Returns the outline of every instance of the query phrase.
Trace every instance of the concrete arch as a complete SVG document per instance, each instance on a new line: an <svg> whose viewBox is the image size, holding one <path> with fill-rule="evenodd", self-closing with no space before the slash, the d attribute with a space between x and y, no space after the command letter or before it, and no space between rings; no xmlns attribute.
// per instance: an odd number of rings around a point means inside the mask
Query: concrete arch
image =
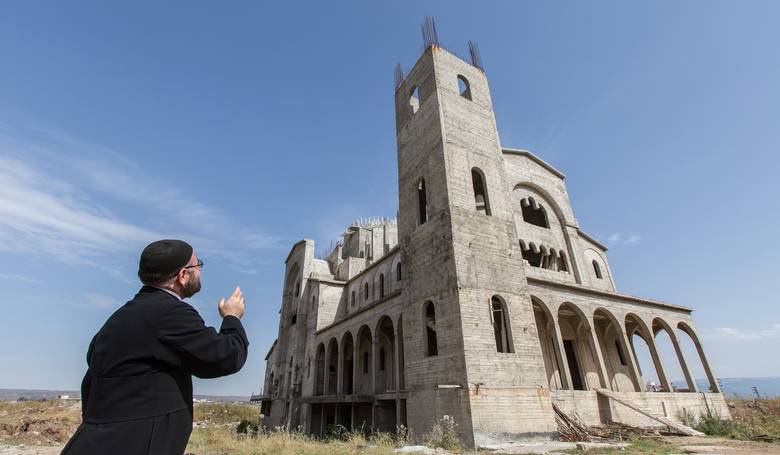
<svg viewBox="0 0 780 455"><path fill-rule="evenodd" d="M325 343L319 343L315 352L315 366L314 389L314 395L323 395L325 391L326 352Z"/></svg>
<svg viewBox="0 0 780 455"><path fill-rule="evenodd" d="M546 304L539 298L532 295L530 299L541 350L545 368L545 374L547 382L546 386L551 390L564 389L568 389L571 383L568 370L565 366L565 361L562 355L563 349L557 324L552 312Z"/></svg>
<svg viewBox="0 0 780 455"><path fill-rule="evenodd" d="M325 395L336 395L338 390L338 379L339 357L339 344L336 337L331 337L326 348L326 365L325 388Z"/></svg>
<svg viewBox="0 0 780 455"><path fill-rule="evenodd" d="M679 331L680 331L688 336L693 344L699 356L699 360L707 377L709 385L709 390L712 392L721 393L721 388L711 368L704 352L704 349L696 332L688 323L681 321L676 324Z"/></svg>
<svg viewBox="0 0 780 455"><path fill-rule="evenodd" d="M674 351L678 361L680 370L687 384L687 388L678 388L677 391L697 392L697 387L689 369L680 346L679 341L671 325L666 322L662 317L656 317L652 319L651 328L657 341L659 336L663 337L662 332L666 333ZM676 367L666 373L672 375L677 375ZM661 346L660 351L664 351L663 346Z"/></svg>
<svg viewBox="0 0 780 455"><path fill-rule="evenodd" d="M519 189L529 189L539 194L545 203L549 205L561 225L565 225L565 217L562 210L553 197L545 189L540 186L528 181L517 182L512 188L512 192Z"/></svg>
<svg viewBox="0 0 780 455"><path fill-rule="evenodd" d="M563 343L563 349L566 361L572 381L572 388L576 390L590 390L600 387L608 387L606 375L603 367L603 363L591 322L581 308L570 302L564 302L558 307L557 318Z"/></svg>
<svg viewBox="0 0 780 455"><path fill-rule="evenodd" d="M636 336L643 341L647 349L649 357L658 378L659 386L660 390L669 392L672 390L656 347L655 340L652 332L643 319L633 312L628 312L624 318L626 335L629 341L637 368L639 373L642 378L642 390L648 389L646 383L649 378L643 374L640 359L637 353L637 347L634 342Z"/></svg>
<svg viewBox="0 0 780 455"><path fill-rule="evenodd" d="M613 313L602 306L597 306L593 312L593 324L606 369L607 379L612 389L616 391L642 391L642 381L635 363L628 340L625 335L623 325Z"/></svg>
<svg viewBox="0 0 780 455"><path fill-rule="evenodd" d="M373 393L372 374L373 368L372 364L373 360L373 341L371 328L364 323L356 332L355 343L357 356L355 366L355 393L368 395Z"/></svg>
<svg viewBox="0 0 780 455"><path fill-rule="evenodd" d="M386 393L395 390L395 367L396 335L395 326L392 318L387 315L383 315L377 322L374 333L374 343L376 360L375 362L376 368L375 373L375 393Z"/></svg>
<svg viewBox="0 0 780 455"><path fill-rule="evenodd" d="M339 392L343 394L350 395L354 393L354 345L354 339L350 331L346 331L342 336L342 339L340 345L340 360L339 365L340 369Z"/></svg>

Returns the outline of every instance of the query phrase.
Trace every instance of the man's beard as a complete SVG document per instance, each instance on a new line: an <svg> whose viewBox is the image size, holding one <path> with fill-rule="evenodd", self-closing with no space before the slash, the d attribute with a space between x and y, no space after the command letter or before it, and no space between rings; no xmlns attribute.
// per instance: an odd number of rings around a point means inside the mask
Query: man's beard
<svg viewBox="0 0 780 455"><path fill-rule="evenodd" d="M196 278L198 279L192 278L188 279L184 284L182 288L182 298L187 298L192 296L201 290L201 286L200 277Z"/></svg>

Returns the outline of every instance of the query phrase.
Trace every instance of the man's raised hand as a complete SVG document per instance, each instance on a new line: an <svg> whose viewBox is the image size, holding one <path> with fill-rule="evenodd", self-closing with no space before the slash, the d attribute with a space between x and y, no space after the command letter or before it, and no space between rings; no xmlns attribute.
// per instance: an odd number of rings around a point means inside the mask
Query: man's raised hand
<svg viewBox="0 0 780 455"><path fill-rule="evenodd" d="M227 300L225 298L221 298L218 305L219 313L223 318L226 316L231 315L240 319L243 315L245 310L244 297L240 287L237 286L233 293L229 296Z"/></svg>

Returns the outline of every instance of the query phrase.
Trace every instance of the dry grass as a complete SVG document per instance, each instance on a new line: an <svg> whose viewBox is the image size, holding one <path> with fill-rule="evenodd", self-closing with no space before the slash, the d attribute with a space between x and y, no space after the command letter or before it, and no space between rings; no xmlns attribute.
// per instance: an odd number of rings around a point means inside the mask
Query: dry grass
<svg viewBox="0 0 780 455"><path fill-rule="evenodd" d="M755 440L780 443L780 398L768 398L766 399L735 399L729 401L729 406L732 416L732 420L725 420L720 416L707 416L694 423L696 428L708 435L728 437L733 439L746 440Z"/></svg>
<svg viewBox="0 0 780 455"><path fill-rule="evenodd" d="M23 444L52 445L65 444L81 422L81 403L77 401L43 400L45 401L0 401L0 441L11 444Z"/></svg>
<svg viewBox="0 0 780 455"><path fill-rule="evenodd" d="M410 440L399 440L394 435L382 434L367 438L361 433L337 432L337 436L325 441L284 429L271 432L256 430L259 414L257 406L244 403L197 403L195 407L195 426L186 452L198 455L310 454L315 455L364 454L390 455L399 445L408 444ZM38 401L0 402L0 444L49 446L63 446L80 423L80 402L49 400ZM729 401L734 422L724 422L714 418L708 422L710 433L737 439L761 439L761 435L780 435L780 398L756 400L735 400ZM609 449L589 451L588 453L637 453L662 454L678 451L674 444L686 444L684 440L670 442L649 438L636 438L627 449L617 451ZM455 427L452 422L441 421L435 431L411 439L423 441L432 446L447 446L450 452L460 453L465 450L453 436ZM752 444L748 450L777 447L779 445L736 442L733 444ZM239 424L243 421L242 431L238 431Z"/></svg>

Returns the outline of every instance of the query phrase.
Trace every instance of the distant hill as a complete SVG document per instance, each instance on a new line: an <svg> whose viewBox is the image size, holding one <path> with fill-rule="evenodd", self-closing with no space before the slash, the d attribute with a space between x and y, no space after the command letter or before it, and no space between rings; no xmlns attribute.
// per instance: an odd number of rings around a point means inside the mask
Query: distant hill
<svg viewBox="0 0 780 455"><path fill-rule="evenodd" d="M725 396L753 397L754 393L751 388L755 386L762 397L780 397L780 377L767 377L763 378L719 378ZM80 398L80 391L56 390L16 389L0 389L0 401L16 400L23 398L35 400L40 399L54 399L62 395L67 395L71 398ZM203 400L223 402L244 402L249 401L249 396L229 396L195 395L195 400ZM700 391L708 390L708 380L696 379ZM672 385L684 388L687 386L684 381L673 381Z"/></svg>
<svg viewBox="0 0 780 455"><path fill-rule="evenodd" d="M47 399L55 399L62 395L67 395L71 398L80 399L80 391L56 390L22 389L0 389L0 401L16 400L23 398L32 400ZM249 402L249 396L224 396L202 395L194 395L195 400L203 400L223 402Z"/></svg>

